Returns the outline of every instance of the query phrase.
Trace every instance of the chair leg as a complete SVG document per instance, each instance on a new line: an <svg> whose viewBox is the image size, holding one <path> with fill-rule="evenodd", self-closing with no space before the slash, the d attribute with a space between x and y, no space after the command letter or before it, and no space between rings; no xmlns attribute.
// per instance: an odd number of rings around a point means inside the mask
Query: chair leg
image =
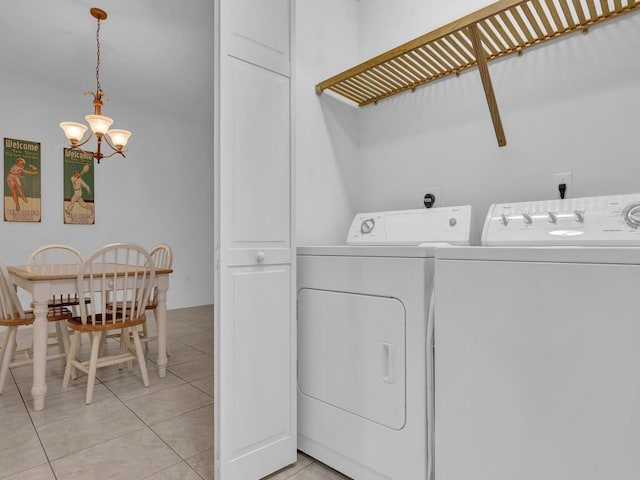
<svg viewBox="0 0 640 480"><path fill-rule="evenodd" d="M133 337L136 353L137 358L143 380L144 386L147 387L150 385L145 359L143 352L142 347L137 328L133 328Z"/></svg>
<svg viewBox="0 0 640 480"><path fill-rule="evenodd" d="M18 348L17 335L14 335L13 344L13 349L12 360L14 360L15 354L18 350ZM27 359L29 359L29 349L25 350Z"/></svg>
<svg viewBox="0 0 640 480"><path fill-rule="evenodd" d="M74 379L77 378L77 374L73 365L79 346L81 333L80 331L75 331L71 339L71 343L67 356L65 371L63 379L63 388L67 388L73 370L74 375Z"/></svg>
<svg viewBox="0 0 640 480"><path fill-rule="evenodd" d="M63 333L62 322L58 321L59 322L55 322L55 326L57 341L58 350L60 354L65 355L64 357L61 357L61 364L64 369L65 367L66 359L66 355L69 350L69 343L68 332ZM66 330L66 325L63 329Z"/></svg>
<svg viewBox="0 0 640 480"><path fill-rule="evenodd" d="M129 350L129 333L128 329L121 329L120 334L119 353L123 354ZM131 361L128 361L127 364L128 371L132 371L132 366ZM118 369L121 370L124 368L124 363L118 363Z"/></svg>
<svg viewBox="0 0 640 480"><path fill-rule="evenodd" d="M121 330L121 336L120 353L124 353L131 350L130 338L131 334L131 330L137 330L135 327L133 328L127 328ZM132 359L127 362L127 368L128 372L132 372L133 368Z"/></svg>
<svg viewBox="0 0 640 480"><path fill-rule="evenodd" d="M71 342L71 338L69 334L69 330L67 327L66 322L60 323L62 322L58 322L61 328L61 332L62 341L67 355L70 350ZM74 365L72 365L71 377L75 380L77 378L77 374L76 369ZM80 350L81 343L82 339L81 335L79 335L77 350L76 352ZM65 366L67 361L67 357L65 357ZM66 365L65 368L66 371Z"/></svg>
<svg viewBox="0 0 640 480"><path fill-rule="evenodd" d="M98 335L101 339L99 352L99 356L102 356L106 342L107 337L106 332L102 332L100 333L92 333L91 340L93 342L95 336Z"/></svg>
<svg viewBox="0 0 640 480"><path fill-rule="evenodd" d="M100 350L101 346L102 335L94 335L89 364L89 370L88 375L86 395L85 404L90 404L92 400L96 376L98 359L98 354Z"/></svg>
<svg viewBox="0 0 640 480"><path fill-rule="evenodd" d="M17 327L8 327L8 329L5 333L2 349L2 360L0 360L0 394L2 394L4 387L10 364L12 360L13 354L15 347L15 342Z"/></svg>
<svg viewBox="0 0 640 480"><path fill-rule="evenodd" d="M147 321L145 321L142 325L143 338L144 338L148 340L148 332ZM146 341L144 346L145 350L145 352L148 352L149 348L148 343L148 341Z"/></svg>

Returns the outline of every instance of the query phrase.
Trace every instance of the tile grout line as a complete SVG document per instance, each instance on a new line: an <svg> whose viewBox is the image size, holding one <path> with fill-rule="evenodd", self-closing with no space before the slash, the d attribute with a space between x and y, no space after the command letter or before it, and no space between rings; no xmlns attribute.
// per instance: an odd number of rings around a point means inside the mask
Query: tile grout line
<svg viewBox="0 0 640 480"><path fill-rule="evenodd" d="M51 463L51 460L45 448L37 428L35 424L30 410L25 399L23 394L18 387L17 382L13 373L10 368L9 371L11 373L11 377L15 385L17 392L20 397L28 415L33 428L43 452L47 461L49 468L53 475L55 480L59 480L55 472ZM29 470L25 470L22 472L15 472L18 473L23 473Z"/></svg>
<svg viewBox="0 0 640 480"><path fill-rule="evenodd" d="M180 463L184 463L197 475L201 478L203 478L176 450L172 447L149 425L135 412L113 391L107 385L103 383L106 389L113 394L115 398L137 418L141 421L145 428L152 432L155 436L171 450L181 461L174 464L166 468L170 468ZM189 413L204 407L199 407L179 415L167 419L161 420L164 421L171 419L177 418L187 413ZM139 480L144 480L144 478L148 478L149 476L154 475L160 472L154 472L150 475L146 477L141 477L143 478Z"/></svg>

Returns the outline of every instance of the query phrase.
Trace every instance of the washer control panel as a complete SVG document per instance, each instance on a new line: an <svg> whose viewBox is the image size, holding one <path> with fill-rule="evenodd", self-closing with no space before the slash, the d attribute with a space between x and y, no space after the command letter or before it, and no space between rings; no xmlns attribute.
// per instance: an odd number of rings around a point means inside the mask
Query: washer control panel
<svg viewBox="0 0 640 480"><path fill-rule="evenodd" d="M370 245L418 245L422 243L434 243L439 242L462 245L468 245L470 240L471 226L471 206L462 206L366 213L360 213L356 215L351 225L347 239L347 244Z"/></svg>
<svg viewBox="0 0 640 480"><path fill-rule="evenodd" d="M482 237L482 245L580 245L603 246L640 246L640 194L610 196L574 198L569 199L497 204L492 204L486 216Z"/></svg>

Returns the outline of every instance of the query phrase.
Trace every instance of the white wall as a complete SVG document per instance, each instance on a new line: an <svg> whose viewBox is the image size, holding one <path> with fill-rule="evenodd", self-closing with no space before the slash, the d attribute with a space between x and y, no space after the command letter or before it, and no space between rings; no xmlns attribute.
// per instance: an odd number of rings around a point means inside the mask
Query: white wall
<svg viewBox="0 0 640 480"><path fill-rule="evenodd" d="M358 20L359 26L359 50L360 62L387 51L485 6L495 2L495 0L447 0L446 2L429 0L361 0L359 4Z"/></svg>
<svg viewBox="0 0 640 480"><path fill-rule="evenodd" d="M349 105L325 95L318 97L314 92L315 85L320 81L353 65L357 60L358 31L357 26L357 0L329 0L318 2L304 0L296 2L296 45L294 99L296 124L295 129L295 146L297 205L297 244L324 243L328 244L344 242L358 191L346 183L344 179L357 177L358 159L358 130L356 122L357 111Z"/></svg>
<svg viewBox="0 0 640 480"><path fill-rule="evenodd" d="M174 252L174 269L167 301L169 309L213 303L213 163L212 158L213 105L211 92L202 92L200 108L190 112L183 107L184 94L178 82L174 91L164 92L165 104L156 106L121 100L116 92L109 92L107 82L103 80L103 86L111 98L105 104L104 113L115 118L118 126L133 131L126 160L118 156L103 160L95 169L96 225L64 225L62 213L63 201L63 174L62 150L66 140L58 124L62 120L80 120L92 109L91 98L82 95L83 91L93 88L95 84L76 87L72 78L66 87L53 87L48 84L46 72L39 76L23 75L20 69L7 65L3 57L8 48L0 49L0 102L3 112L0 116L0 136L41 142L42 223L20 223L0 222L0 254L7 264L24 264L29 253L38 246L51 243L65 243L73 245L86 254L107 243L122 241L136 242L148 248L160 242L171 244ZM213 75L212 45L203 44L202 61L211 63L211 79ZM32 61L36 62L42 53L34 48Z"/></svg>
<svg viewBox="0 0 640 480"><path fill-rule="evenodd" d="M489 203L554 198L553 173L572 171L575 197L640 191L637 132L640 119L640 60L635 47L640 39L640 14L633 13L591 28L588 35L576 33L525 51L522 57L513 56L491 63L489 67L508 143L506 147L498 148L477 69L418 88L415 93L405 93L356 110L356 119L349 125L357 142L349 151L349 167L342 170L342 182L349 195L351 212L414 208L419 206L424 187L441 187L440 205L469 204L473 206L477 223L474 241L479 241L479 232ZM359 57L354 65L484 6L490 2L415 0L364 0L359 2ZM337 73L349 65L327 65L326 75L316 76L316 82ZM303 224L302 238L311 240L318 235ZM323 94L320 101L326 109L333 105L334 100ZM418 28L423 19L425 27L422 31ZM326 125L326 129L346 127Z"/></svg>

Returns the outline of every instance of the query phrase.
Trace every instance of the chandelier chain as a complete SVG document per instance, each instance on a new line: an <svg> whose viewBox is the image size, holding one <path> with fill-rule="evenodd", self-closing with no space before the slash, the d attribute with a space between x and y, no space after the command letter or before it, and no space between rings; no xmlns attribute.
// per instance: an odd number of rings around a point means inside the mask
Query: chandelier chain
<svg viewBox="0 0 640 480"><path fill-rule="evenodd" d="M97 89L96 93L101 90L100 79L99 75L100 57L100 39L99 35L100 31L100 19L98 19L97 22L96 42L97 46L97 54L96 73Z"/></svg>

